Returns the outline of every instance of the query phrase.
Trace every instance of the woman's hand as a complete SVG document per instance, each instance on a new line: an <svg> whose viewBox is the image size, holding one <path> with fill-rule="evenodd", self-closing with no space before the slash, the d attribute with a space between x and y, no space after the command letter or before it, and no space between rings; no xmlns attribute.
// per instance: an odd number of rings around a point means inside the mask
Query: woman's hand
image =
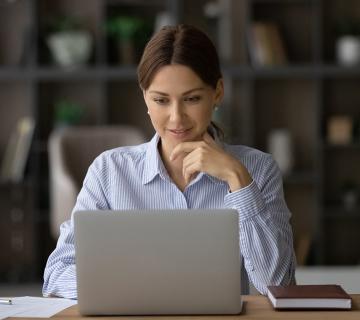
<svg viewBox="0 0 360 320"><path fill-rule="evenodd" d="M187 184L191 181L192 177L199 172L204 172L219 179L227 182L231 191L233 192L246 186L252 182L252 179L249 173L243 164L238 160L226 152L218 146L210 135L206 132L203 137L203 141L185 142L179 144L175 147L170 156L170 161L174 161L178 156L184 153L187 154L183 160L183 175Z"/></svg>

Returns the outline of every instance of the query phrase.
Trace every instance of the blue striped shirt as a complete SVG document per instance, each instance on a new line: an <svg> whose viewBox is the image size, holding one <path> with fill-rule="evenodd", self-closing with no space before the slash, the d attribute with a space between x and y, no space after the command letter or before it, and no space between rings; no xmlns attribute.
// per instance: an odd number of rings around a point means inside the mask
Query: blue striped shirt
<svg viewBox="0 0 360 320"><path fill-rule="evenodd" d="M240 160L248 170L253 179L250 185L231 193L227 183L204 173L199 173L195 179L181 192L169 177L157 149L159 138L157 133L150 142L136 146L116 148L105 152L96 158L89 168L74 208L73 212L78 210L164 209L235 208L239 212L240 246L243 261L241 273L243 294L248 293L250 280L260 293L266 294L268 285L287 285L294 281L295 261L292 232L289 220L291 216L284 199L281 175L277 165L270 155L246 146L223 144L224 150ZM54 295L67 298L77 298L73 218L61 225L57 246L48 259L44 274L43 296Z"/></svg>

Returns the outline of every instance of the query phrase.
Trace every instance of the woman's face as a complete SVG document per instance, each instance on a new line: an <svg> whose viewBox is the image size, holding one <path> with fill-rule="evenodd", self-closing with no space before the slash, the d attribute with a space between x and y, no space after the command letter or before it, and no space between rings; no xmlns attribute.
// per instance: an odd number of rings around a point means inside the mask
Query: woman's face
<svg viewBox="0 0 360 320"><path fill-rule="evenodd" d="M168 65L160 69L155 75L151 84L147 90L144 90L144 97L153 126L160 137L163 145L171 149L181 142L201 140L210 123L214 106L220 103L223 96L223 80L219 80L216 89L204 83L189 67L181 65Z"/></svg>

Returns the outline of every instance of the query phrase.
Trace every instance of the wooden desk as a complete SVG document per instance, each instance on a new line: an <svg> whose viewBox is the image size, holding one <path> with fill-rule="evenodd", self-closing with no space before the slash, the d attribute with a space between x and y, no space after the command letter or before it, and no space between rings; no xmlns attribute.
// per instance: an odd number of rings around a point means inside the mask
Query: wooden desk
<svg viewBox="0 0 360 320"><path fill-rule="evenodd" d="M100 319L109 320L109 318L113 319L132 320L152 320L156 319L161 320L183 320L220 320L218 319L227 320L266 319L272 320L275 319L286 319L290 320L294 319L299 320L307 319L326 320L345 320L347 319L360 320L360 294L351 295L353 299L352 304L352 310L348 311L277 311L273 310L271 305L266 297L262 296L243 296L244 305L242 314L234 316L231 315L227 316L153 316L138 316L96 317L90 317L93 319ZM85 319L85 317L81 317L78 312L77 306L73 306L57 314L52 318L67 319ZM19 318L11 318L14 319L21 319Z"/></svg>

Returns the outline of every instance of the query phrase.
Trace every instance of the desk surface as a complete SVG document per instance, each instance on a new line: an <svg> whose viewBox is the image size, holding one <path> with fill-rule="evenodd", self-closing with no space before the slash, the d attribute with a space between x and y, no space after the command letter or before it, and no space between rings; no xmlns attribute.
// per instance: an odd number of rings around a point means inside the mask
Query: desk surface
<svg viewBox="0 0 360 320"><path fill-rule="evenodd" d="M111 319L134 320L155 320L153 319L165 320L176 319L181 320L180 318L188 320L215 320L224 319L228 320L263 319L290 319L288 320L296 319L300 320L307 319L321 319L330 320L334 319L339 320L353 319L360 320L360 294L352 295L352 310L348 311L277 311L273 310L271 305L267 298L263 296L256 296L244 295L243 298L244 304L242 314L234 316L163 316L138 316L96 317L92 317L92 319L102 319L107 320ZM77 306L73 306L55 315L53 318L70 319L84 319L79 315ZM9 318L12 319L25 319L23 318Z"/></svg>

